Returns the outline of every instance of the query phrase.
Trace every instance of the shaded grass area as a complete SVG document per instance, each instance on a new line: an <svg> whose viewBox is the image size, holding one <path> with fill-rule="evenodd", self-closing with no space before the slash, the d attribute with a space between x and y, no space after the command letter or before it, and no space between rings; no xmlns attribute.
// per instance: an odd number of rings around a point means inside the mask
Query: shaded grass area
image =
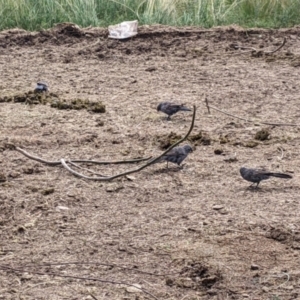
<svg viewBox="0 0 300 300"><path fill-rule="evenodd" d="M29 0L0 0L0 30L17 27L29 30L38 30L52 27L54 24L64 22L73 22L83 27L92 26L105 26L127 20L137 19L142 24L153 24L157 23L167 25L183 26L188 25L195 25L205 27L234 24L246 27L267 27L272 28L289 27L300 23L300 1L296 0L179 0L64 0L45 0L41 1Z"/></svg>

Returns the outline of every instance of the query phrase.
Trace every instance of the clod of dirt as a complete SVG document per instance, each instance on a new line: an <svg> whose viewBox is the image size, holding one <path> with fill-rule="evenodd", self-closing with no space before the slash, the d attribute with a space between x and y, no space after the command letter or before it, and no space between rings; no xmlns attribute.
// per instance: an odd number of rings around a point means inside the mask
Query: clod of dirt
<svg viewBox="0 0 300 300"><path fill-rule="evenodd" d="M153 67L149 67L145 69L145 71L150 72L156 71L158 69L156 67L152 66Z"/></svg>
<svg viewBox="0 0 300 300"><path fill-rule="evenodd" d="M289 229L277 227L278 228L272 228L266 235L267 237L275 240L281 243L290 245L293 249L298 250L300 249L300 232L297 231L293 232Z"/></svg>
<svg viewBox="0 0 300 300"><path fill-rule="evenodd" d="M0 102L12 102L16 103L35 104L46 104L55 100L59 98L58 97L57 95L53 93L39 93L32 91L28 92L1 97L0 98Z"/></svg>
<svg viewBox="0 0 300 300"><path fill-rule="evenodd" d="M190 50L196 57L200 57L201 56L207 52L208 47L206 44L206 46L199 48L190 49Z"/></svg>
<svg viewBox="0 0 300 300"><path fill-rule="evenodd" d="M220 144L225 144L230 142L230 141L227 136L220 136L219 138Z"/></svg>
<svg viewBox="0 0 300 300"><path fill-rule="evenodd" d="M250 268L252 270L258 270L259 268L259 266L255 264L252 264Z"/></svg>
<svg viewBox="0 0 300 300"><path fill-rule="evenodd" d="M267 129L263 129L257 132L256 133L254 138L257 140L263 141L267 140L270 134L270 133Z"/></svg>
<svg viewBox="0 0 300 300"><path fill-rule="evenodd" d="M227 162L232 163L233 162L237 162L238 160L236 156L232 156L232 157L225 158L224 161Z"/></svg>
<svg viewBox="0 0 300 300"><path fill-rule="evenodd" d="M27 168L23 168L22 170L24 174L33 174L34 173L34 169L31 167L25 167Z"/></svg>
<svg viewBox="0 0 300 300"><path fill-rule="evenodd" d="M291 235L291 233L284 229L280 228L272 228L267 235L268 238L271 238L278 241L283 242L289 239Z"/></svg>
<svg viewBox="0 0 300 300"><path fill-rule="evenodd" d="M262 51L258 51L254 50L251 52L251 56L254 57L258 58L263 56L264 54L264 52Z"/></svg>
<svg viewBox="0 0 300 300"><path fill-rule="evenodd" d="M299 67L300 65L300 58L298 57L297 57L291 61L291 66L295 67Z"/></svg>
<svg viewBox="0 0 300 300"><path fill-rule="evenodd" d="M65 35L75 37L80 37L85 34L83 33L85 32L81 31L79 26L75 24L67 22L63 23L61 23L57 25L57 26L53 28L53 31L55 31L60 34L64 34Z"/></svg>
<svg viewBox="0 0 300 300"><path fill-rule="evenodd" d="M221 155L223 153L223 149L215 149L214 152L214 154L219 155Z"/></svg>
<svg viewBox="0 0 300 300"><path fill-rule="evenodd" d="M44 189L42 192L41 190L41 194L47 196L45 195L49 195L53 193L54 193L55 189L53 188L46 188L48 189Z"/></svg>
<svg viewBox="0 0 300 300"><path fill-rule="evenodd" d="M15 232L20 234L24 234L26 230L24 226L19 226L15 231Z"/></svg>
<svg viewBox="0 0 300 300"><path fill-rule="evenodd" d="M5 182L7 180L5 175L2 173L0 173L0 182Z"/></svg>
<svg viewBox="0 0 300 300"><path fill-rule="evenodd" d="M92 102L94 103L90 103L90 105L88 109L88 111L91 111L95 113L105 113L106 109L105 105L100 102Z"/></svg>
<svg viewBox="0 0 300 300"><path fill-rule="evenodd" d="M29 91L24 93L11 95L9 96L0 97L0 102L9 102L31 104L36 104L34 105L41 104L45 105L50 103L51 107L56 108L61 110L66 109L71 109L78 110L85 109L92 112L97 113L105 113L106 109L105 105L101 101L97 102L92 102L86 99L79 99L79 98L69 101L63 99L59 99L58 95L51 93Z"/></svg>
<svg viewBox="0 0 300 300"><path fill-rule="evenodd" d="M71 102L67 102L66 100L59 100L51 103L51 107L56 108L60 110L69 109L79 110L84 109L97 113L104 113L106 110L105 105L100 102L90 102L89 100L76 98L78 99L71 100Z"/></svg>
<svg viewBox="0 0 300 300"><path fill-rule="evenodd" d="M259 143L255 141L250 141L243 143L243 146L245 147L252 148L256 148L254 147L258 146Z"/></svg>
<svg viewBox="0 0 300 300"><path fill-rule="evenodd" d="M97 120L96 127L100 127L104 126L104 121L100 120L98 122Z"/></svg>
<svg viewBox="0 0 300 300"><path fill-rule="evenodd" d="M181 272L181 276L174 279L170 278L166 279L166 284L171 286L174 285L185 288L202 289L211 289L215 283L222 279L221 273L217 270L210 270L207 266L199 262L194 263L190 263L186 266L185 266Z"/></svg>
<svg viewBox="0 0 300 300"><path fill-rule="evenodd" d="M211 140L209 136L208 135L201 132L197 133L199 134L190 135L187 140L194 144L194 146L196 146L200 144L205 145L209 145L211 144Z"/></svg>
<svg viewBox="0 0 300 300"><path fill-rule="evenodd" d="M173 132L172 132L169 134L160 136L156 136L155 140L159 143L159 147L161 150L165 150L167 149L172 145L182 138L182 136L177 134Z"/></svg>
<svg viewBox="0 0 300 300"><path fill-rule="evenodd" d="M159 143L159 145L160 149L165 150L182 138L182 136L177 134L173 132L169 134L160 136L156 136L155 141ZM197 134L191 135L186 139L195 146L202 144L203 145L210 145L211 141L210 137L207 135L200 132Z"/></svg>

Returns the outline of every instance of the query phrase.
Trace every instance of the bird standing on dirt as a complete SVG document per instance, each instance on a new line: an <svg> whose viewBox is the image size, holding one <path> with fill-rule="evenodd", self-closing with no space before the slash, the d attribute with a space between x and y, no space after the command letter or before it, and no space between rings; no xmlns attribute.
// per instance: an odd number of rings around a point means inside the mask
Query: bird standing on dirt
<svg viewBox="0 0 300 300"><path fill-rule="evenodd" d="M256 187L257 188L260 182L260 181L269 179L271 176L280 178L284 178L288 179L292 178L292 176L288 174L280 173L275 173L260 169L256 169L241 167L240 169L240 173L243 178L244 179L250 182L252 182L252 186L255 182L257 184Z"/></svg>
<svg viewBox="0 0 300 300"><path fill-rule="evenodd" d="M46 92L48 91L48 87L47 83L40 81L36 83L38 84L37 85L34 91L35 92Z"/></svg>
<svg viewBox="0 0 300 300"><path fill-rule="evenodd" d="M170 102L161 102L157 107L157 111L161 111L168 115L167 120L170 120L170 115L171 117L174 113L175 114L180 111L190 111L192 110L184 106L184 104L178 104Z"/></svg>
<svg viewBox="0 0 300 300"><path fill-rule="evenodd" d="M155 163L166 161L167 163L167 168L168 166L168 162L171 162L178 165L179 166L188 155L189 153L193 152L193 150L191 146L187 144L181 147L179 146L172 149L163 156L157 161Z"/></svg>

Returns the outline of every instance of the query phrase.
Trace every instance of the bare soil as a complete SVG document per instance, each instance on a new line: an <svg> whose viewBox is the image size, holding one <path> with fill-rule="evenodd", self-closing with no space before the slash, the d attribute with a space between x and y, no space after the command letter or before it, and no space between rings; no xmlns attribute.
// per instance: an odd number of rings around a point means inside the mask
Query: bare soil
<svg viewBox="0 0 300 300"><path fill-rule="evenodd" d="M136 284L159 299L300 299L300 235L299 184L300 160L299 155L300 79L300 28L276 30L244 29L232 27L210 29L145 26L140 28L138 36L126 41L110 40L106 30L99 28L80 29L70 24L64 24L47 31L31 33L16 29L0 33L0 129L0 186L0 299L155 299L151 295L125 285ZM189 140L195 150L187 158L182 169L162 163L153 165L137 173L110 182L88 181L74 176L61 167L53 167L31 160L14 150L12 144L47 160L75 159L120 160L158 155L166 145L166 139L185 135L190 125L192 113L177 113L169 122L164 115L156 111L157 103L169 100L198 106L193 135L202 138ZM241 166L256 167L263 166L274 171L292 174L292 180L274 179L262 182L259 189L251 189L238 173ZM38 80L49 82L49 101L26 101ZM114 174L136 167L136 165L84 166L102 174ZM104 104L106 112L92 111L85 107L71 107L78 102ZM229 113L253 121L249 122L212 110L209 115L205 103L205 96L211 105ZM261 122L295 124L299 126L262 125ZM279 47L285 37L287 41L283 48L273 53L265 53ZM261 130L267 131L263 138L256 140L255 136ZM71 106L57 107L58 100ZM255 48L242 50L235 45Z"/></svg>

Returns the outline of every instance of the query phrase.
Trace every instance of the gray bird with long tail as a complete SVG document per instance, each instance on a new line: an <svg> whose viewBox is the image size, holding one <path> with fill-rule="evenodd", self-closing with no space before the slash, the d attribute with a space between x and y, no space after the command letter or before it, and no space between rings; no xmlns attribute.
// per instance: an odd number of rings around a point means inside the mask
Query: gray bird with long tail
<svg viewBox="0 0 300 300"><path fill-rule="evenodd" d="M175 114L180 111L190 111L192 110L184 106L184 104L178 104L170 102L161 102L157 107L157 111L159 111L163 112L168 115L167 120L170 120L170 115L171 117L174 113Z"/></svg>
<svg viewBox="0 0 300 300"><path fill-rule="evenodd" d="M269 179L271 177L283 178L287 179L291 179L292 177L291 175L283 173L273 172L266 171L266 170L241 167L240 169L240 173L243 178L244 179L250 182L252 182L252 184L256 183L257 184L256 187L256 189L261 181Z"/></svg>
<svg viewBox="0 0 300 300"><path fill-rule="evenodd" d="M193 150L191 146L187 144L181 147L179 146L172 149L164 155L158 160L155 163L166 161L167 163L167 168L168 166L168 162L170 162L178 165L179 166L188 155L189 153L193 152ZM152 161L154 160L153 158Z"/></svg>

